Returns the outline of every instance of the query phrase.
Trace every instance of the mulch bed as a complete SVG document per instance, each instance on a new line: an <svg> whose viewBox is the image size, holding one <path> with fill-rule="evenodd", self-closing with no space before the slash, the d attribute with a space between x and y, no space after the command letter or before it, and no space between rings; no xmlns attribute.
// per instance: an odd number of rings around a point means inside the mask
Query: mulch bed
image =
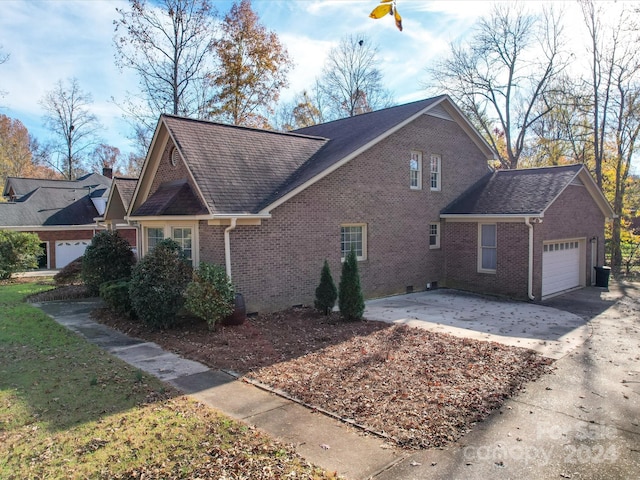
<svg viewBox="0 0 640 480"><path fill-rule="evenodd" d="M380 434L393 443L405 448L425 448L443 446L456 440L529 382L549 371L551 361L529 350L488 342L460 338L405 326L395 326L375 321L343 322L336 313L326 317L309 308L294 308L282 312L251 317L241 326L219 326L212 332L202 320L191 317L181 317L178 327L167 331L150 331L140 322L116 316L105 308L94 312L95 319L130 335L154 342L169 350L217 369L231 370L348 421Z"/></svg>

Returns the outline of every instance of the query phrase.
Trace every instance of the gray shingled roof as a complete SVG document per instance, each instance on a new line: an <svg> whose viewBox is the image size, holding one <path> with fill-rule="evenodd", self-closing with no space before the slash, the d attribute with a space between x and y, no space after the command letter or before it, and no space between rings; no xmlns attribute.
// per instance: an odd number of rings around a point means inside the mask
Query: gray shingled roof
<svg viewBox="0 0 640 480"><path fill-rule="evenodd" d="M327 140L292 134L266 131L178 117L163 114L163 120L191 171L209 209L215 213L256 213L264 202L288 177L325 144Z"/></svg>
<svg viewBox="0 0 640 480"><path fill-rule="evenodd" d="M501 170L488 174L443 210L440 214L449 215L540 215L571 181L584 166L576 163L575 165L515 170Z"/></svg>
<svg viewBox="0 0 640 480"><path fill-rule="evenodd" d="M41 187L14 202L0 203L0 226L43 226L66 225L85 225L94 223L94 219L98 213L88 194L88 190L81 188L61 188Z"/></svg>
<svg viewBox="0 0 640 480"><path fill-rule="evenodd" d="M185 160L211 212L224 214L257 213L267 206L306 182L402 122L444 98L440 96L429 99L389 108L302 129L288 133L281 133L220 124L211 122L166 115L161 117Z"/></svg>
<svg viewBox="0 0 640 480"><path fill-rule="evenodd" d="M91 198L107 197L112 180L95 172L81 177L75 181L9 177L5 183L4 194L8 194L10 187L15 193L17 198L14 202L0 203L0 226L43 226L66 225L86 225L94 223L94 219L98 214Z"/></svg>
<svg viewBox="0 0 640 480"><path fill-rule="evenodd" d="M12 188L18 198L19 197L28 194L41 187L64 188L76 188L104 186L108 187L111 183L110 179L97 173L91 173L74 180L39 179L35 178L8 177L4 186L3 196L7 196L10 188Z"/></svg>
<svg viewBox="0 0 640 480"><path fill-rule="evenodd" d="M136 178L114 177L112 185L117 188L124 207L125 211L127 211L134 194L138 179Z"/></svg>
<svg viewBox="0 0 640 480"><path fill-rule="evenodd" d="M148 198L146 202L133 212L133 216L185 215L199 215L208 213L206 208L202 205L186 180L179 180L164 183Z"/></svg>

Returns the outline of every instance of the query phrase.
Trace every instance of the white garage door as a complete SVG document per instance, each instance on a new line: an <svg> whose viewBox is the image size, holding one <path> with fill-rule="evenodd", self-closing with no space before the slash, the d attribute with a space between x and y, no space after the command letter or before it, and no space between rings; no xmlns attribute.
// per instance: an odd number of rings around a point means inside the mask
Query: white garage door
<svg viewBox="0 0 640 480"><path fill-rule="evenodd" d="M72 261L84 254L86 248L90 244L91 240L65 240L61 241L56 241L55 252L55 268L62 268Z"/></svg>
<svg viewBox="0 0 640 480"><path fill-rule="evenodd" d="M560 241L545 243L543 249L542 288L542 297L580 286L580 242L573 240L571 241Z"/></svg>

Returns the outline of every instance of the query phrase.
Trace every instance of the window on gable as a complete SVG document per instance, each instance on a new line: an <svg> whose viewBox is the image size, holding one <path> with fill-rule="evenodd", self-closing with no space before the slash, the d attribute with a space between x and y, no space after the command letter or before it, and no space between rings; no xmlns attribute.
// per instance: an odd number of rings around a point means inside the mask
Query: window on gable
<svg viewBox="0 0 640 480"><path fill-rule="evenodd" d="M429 226L429 245L431 249L436 249L440 248L440 223L431 223Z"/></svg>
<svg viewBox="0 0 640 480"><path fill-rule="evenodd" d="M147 236L147 252L151 251L156 245L164 239L164 228L146 228Z"/></svg>
<svg viewBox="0 0 640 480"><path fill-rule="evenodd" d="M495 272L497 267L497 226L494 224L480 224L479 239L479 271L484 272Z"/></svg>
<svg viewBox="0 0 640 480"><path fill-rule="evenodd" d="M178 243L182 249L186 257L190 260L192 259L192 229L187 227L172 227L172 239Z"/></svg>
<svg viewBox="0 0 640 480"><path fill-rule="evenodd" d="M430 161L430 189L433 191L441 191L441 155L432 154Z"/></svg>
<svg viewBox="0 0 640 480"><path fill-rule="evenodd" d="M410 188L413 189L420 190L422 187L422 152L412 151L410 157Z"/></svg>
<svg viewBox="0 0 640 480"><path fill-rule="evenodd" d="M358 260L361 261L366 259L366 225L362 224L354 224L350 225L341 225L341 260L345 259L352 248L355 252Z"/></svg>

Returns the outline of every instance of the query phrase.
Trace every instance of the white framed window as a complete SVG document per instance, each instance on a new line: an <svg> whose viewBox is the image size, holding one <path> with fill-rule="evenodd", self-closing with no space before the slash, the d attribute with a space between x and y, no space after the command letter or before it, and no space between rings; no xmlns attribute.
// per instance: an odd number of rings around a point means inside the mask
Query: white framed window
<svg viewBox="0 0 640 480"><path fill-rule="evenodd" d="M497 266L497 224L479 224L478 260L478 271L486 273L495 273Z"/></svg>
<svg viewBox="0 0 640 480"><path fill-rule="evenodd" d="M429 245L430 249L440 249L440 224L436 222L429 225Z"/></svg>
<svg viewBox="0 0 640 480"><path fill-rule="evenodd" d="M441 191L441 156L436 154L432 154L430 160L430 189L433 191Z"/></svg>
<svg viewBox="0 0 640 480"><path fill-rule="evenodd" d="M175 241L182 249L189 260L196 267L199 261L198 242L198 224L193 222L182 222L178 221L170 223L156 221L152 221L143 226L143 234L141 254L146 255L162 240L169 238Z"/></svg>
<svg viewBox="0 0 640 480"><path fill-rule="evenodd" d="M418 190L422 189L422 153L417 151L411 151L409 164L410 168L410 188L413 189Z"/></svg>
<svg viewBox="0 0 640 480"><path fill-rule="evenodd" d="M148 227L144 230L146 230L147 252L151 251L156 245L164 239L164 229L155 227Z"/></svg>
<svg viewBox="0 0 640 480"><path fill-rule="evenodd" d="M189 260L193 260L193 254L192 229L189 227L172 227L171 237L182 249L185 255Z"/></svg>
<svg viewBox="0 0 640 480"><path fill-rule="evenodd" d="M357 259L361 261L366 259L366 237L367 233L366 224L345 224L340 226L341 232L341 260L344 260L352 248L355 251Z"/></svg>

